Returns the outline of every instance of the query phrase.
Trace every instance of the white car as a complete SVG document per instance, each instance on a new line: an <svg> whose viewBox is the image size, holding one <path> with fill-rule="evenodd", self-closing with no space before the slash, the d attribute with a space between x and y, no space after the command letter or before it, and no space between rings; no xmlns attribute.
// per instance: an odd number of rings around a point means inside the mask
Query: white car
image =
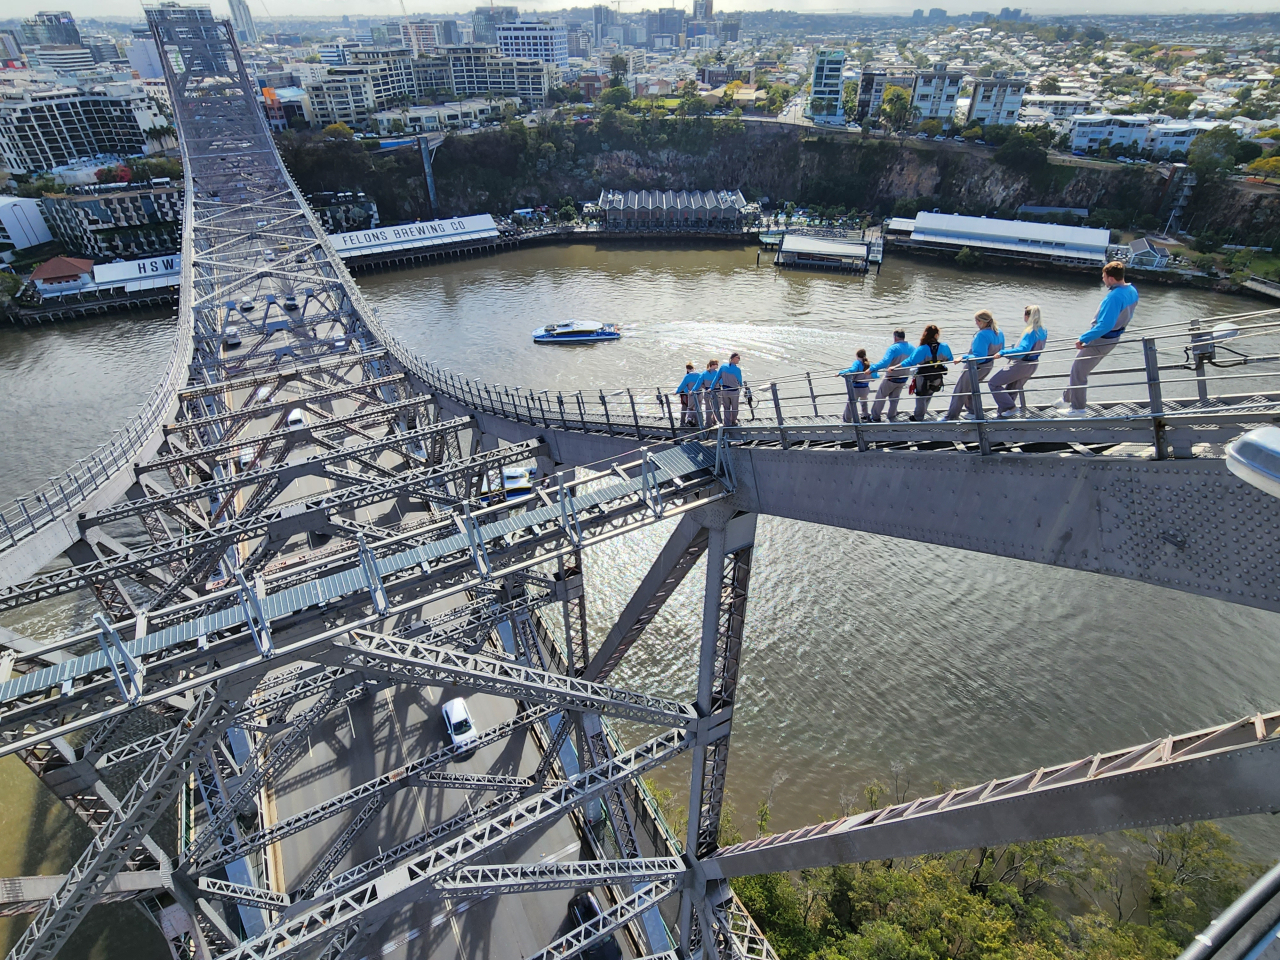
<svg viewBox="0 0 1280 960"><path fill-rule="evenodd" d="M295 295L288 295L284 298L283 307L287 310L293 310L298 309L297 299Z"/></svg>
<svg viewBox="0 0 1280 960"><path fill-rule="evenodd" d="M240 311L245 312L252 312L255 308L255 304L253 300L248 298L240 300L239 307Z"/></svg>
<svg viewBox="0 0 1280 960"><path fill-rule="evenodd" d="M223 341L224 348L229 349L238 348L241 344L241 338L238 331L238 327L234 325L230 325L225 328Z"/></svg>
<svg viewBox="0 0 1280 960"><path fill-rule="evenodd" d="M301 428L307 425L307 420L305 411L299 408L295 408L289 412L287 419L287 428L291 430Z"/></svg>
<svg viewBox="0 0 1280 960"><path fill-rule="evenodd" d="M472 745L479 739L464 698L459 697L445 703L442 707L442 713L447 731L453 746L463 748Z"/></svg>

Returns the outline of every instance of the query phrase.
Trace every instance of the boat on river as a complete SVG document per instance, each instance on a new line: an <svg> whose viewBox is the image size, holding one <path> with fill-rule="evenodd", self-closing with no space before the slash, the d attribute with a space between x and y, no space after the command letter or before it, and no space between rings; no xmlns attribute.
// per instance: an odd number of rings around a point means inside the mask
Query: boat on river
<svg viewBox="0 0 1280 960"><path fill-rule="evenodd" d="M549 325L533 330L534 343L568 344L579 343L587 343L620 339L621 335L617 325L590 321L566 321Z"/></svg>

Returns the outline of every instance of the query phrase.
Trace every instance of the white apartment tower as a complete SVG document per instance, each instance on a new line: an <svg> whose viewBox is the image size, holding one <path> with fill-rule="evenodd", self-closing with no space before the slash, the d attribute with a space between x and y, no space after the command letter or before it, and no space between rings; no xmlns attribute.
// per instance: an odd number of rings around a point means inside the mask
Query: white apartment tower
<svg viewBox="0 0 1280 960"><path fill-rule="evenodd" d="M258 34L246 0L229 0L232 24L239 41L243 43L256 44L258 40Z"/></svg>
<svg viewBox="0 0 1280 960"><path fill-rule="evenodd" d="M845 56L844 50L820 50L816 52L811 82L811 90L807 113L815 123L843 124L845 120L843 106L843 71Z"/></svg>
<svg viewBox="0 0 1280 960"><path fill-rule="evenodd" d="M999 74L993 78L975 80L967 120L968 124L1014 125L1017 121L1026 87L1026 81L1009 79Z"/></svg>
<svg viewBox="0 0 1280 960"><path fill-rule="evenodd" d="M921 120L937 119L945 121L951 118L954 114L963 79L963 71L949 71L945 63L936 63L928 70L922 71L916 75L913 93L913 104Z"/></svg>
<svg viewBox="0 0 1280 960"><path fill-rule="evenodd" d="M567 29L562 25L556 26L548 23L520 21L512 23L498 23L495 27L499 48L504 57L540 60L560 68L568 67L568 40Z"/></svg>

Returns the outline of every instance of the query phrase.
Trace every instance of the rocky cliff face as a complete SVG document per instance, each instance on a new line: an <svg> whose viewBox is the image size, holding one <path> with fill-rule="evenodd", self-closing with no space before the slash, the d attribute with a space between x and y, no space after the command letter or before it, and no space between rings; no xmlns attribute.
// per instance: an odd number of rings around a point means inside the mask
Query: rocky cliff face
<svg viewBox="0 0 1280 960"><path fill-rule="evenodd" d="M1184 229L1197 235L1210 231L1214 232L1223 243L1274 247L1280 244L1280 193L1275 188L1235 181L1199 185L1193 192L1192 201L1182 222Z"/></svg>
<svg viewBox="0 0 1280 960"><path fill-rule="evenodd" d="M1022 204L1117 209L1136 215L1158 211L1163 182L1152 168L1131 167L1104 169L1050 165L1032 173L1014 171L993 161L991 151L921 143L824 136L781 125L749 124L735 128L708 126L676 136L556 128L536 135L497 133L449 139L437 159L436 177L448 213L501 212L571 196L580 200L595 196L604 187L623 189L742 189L746 195L888 214L899 201L971 214L1008 213Z"/></svg>

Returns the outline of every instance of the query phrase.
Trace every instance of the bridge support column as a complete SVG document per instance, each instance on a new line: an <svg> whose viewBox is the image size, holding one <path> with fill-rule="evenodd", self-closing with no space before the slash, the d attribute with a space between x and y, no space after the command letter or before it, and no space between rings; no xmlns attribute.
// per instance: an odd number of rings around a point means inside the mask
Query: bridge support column
<svg viewBox="0 0 1280 960"><path fill-rule="evenodd" d="M694 924L699 926L704 954L717 941L710 924L711 911L707 901L707 885L697 868L697 862L717 850L729 754L732 713L735 700L757 517L753 514L740 514L707 529L707 567L696 708L702 720L698 741L693 751L686 855L695 863L695 881L684 891L681 907L681 948L686 956L692 956Z"/></svg>

